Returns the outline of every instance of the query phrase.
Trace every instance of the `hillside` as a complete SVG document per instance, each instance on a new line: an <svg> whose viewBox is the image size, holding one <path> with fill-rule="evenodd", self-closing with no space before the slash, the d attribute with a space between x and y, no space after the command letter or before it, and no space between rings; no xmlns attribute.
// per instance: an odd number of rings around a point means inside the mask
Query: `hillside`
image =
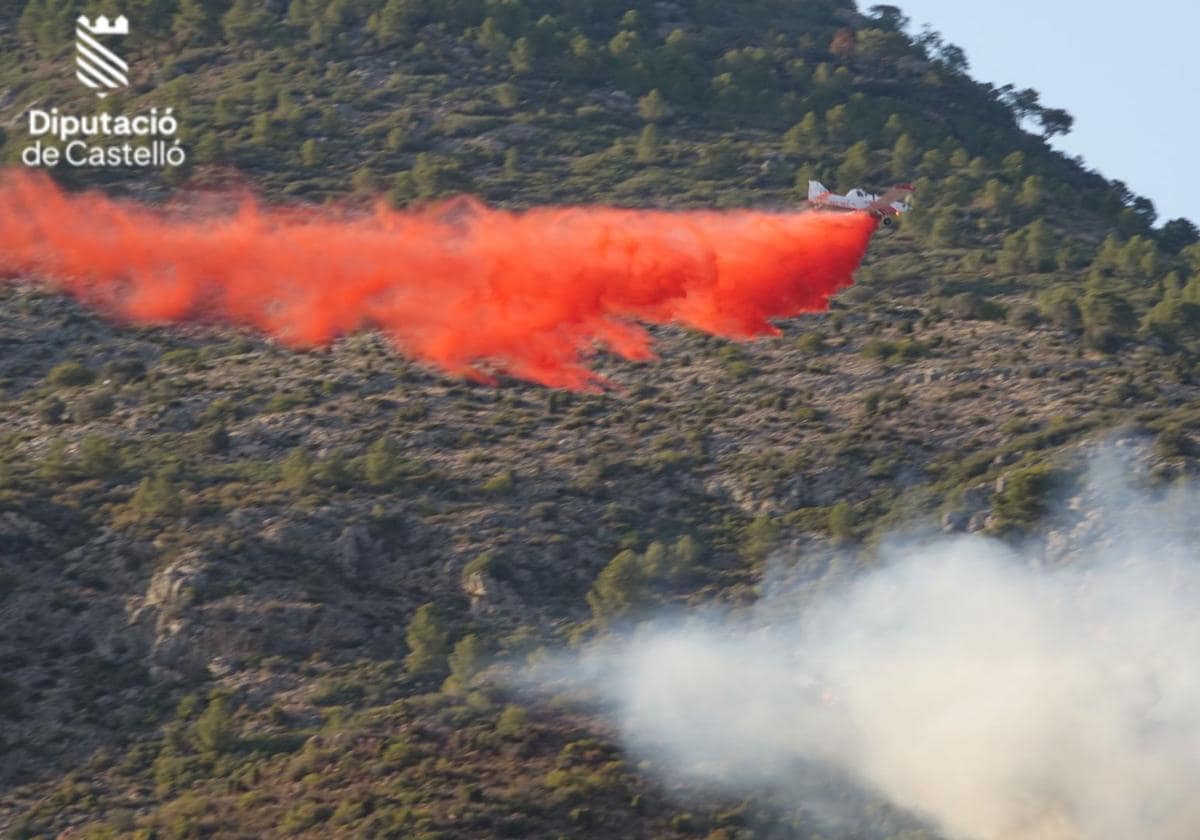
<svg viewBox="0 0 1200 840"><path fill-rule="evenodd" d="M293 352L251 334L198 326L164 329L118 325L21 277L0 286L0 834L16 837L655 837L936 838L934 829L860 791L839 792L857 816L831 827L787 794L746 798L670 783L623 751L610 720L585 696L529 697L504 678L552 651L621 631L622 622L664 609L753 603L773 566L794 563L817 584L836 573L823 559L835 553L870 568L880 539L897 530L982 533L1017 542L1070 523L1038 524L1055 494L1074 496L1085 446L1112 434L1145 442L1155 487L1195 474L1200 414L1200 246L1189 222L1156 223L1150 203L1051 149L1045 137L1069 129L1070 115L1021 92L973 81L964 55L933 33L913 37L892 6L861 13L850 2L599 2L595 0L412 0L215 4L159 0L130 7L132 88L104 101L115 112L175 107L192 162L180 173L62 170L59 181L154 201L182 188L247 183L271 201L416 204L466 191L502 207L597 203L642 207L789 207L813 176L842 188L913 180L919 204L895 234L879 234L856 283L825 313L780 324L781 338L734 344L674 327L654 329L660 359L636 364L601 356L595 366L618 386L603 394L577 394L508 381L489 388L410 364L374 335L349 336L327 351ZM67 0L0 3L0 135L9 163L28 142L23 113L38 102L84 111L95 102L67 73L76 5Z"/></svg>

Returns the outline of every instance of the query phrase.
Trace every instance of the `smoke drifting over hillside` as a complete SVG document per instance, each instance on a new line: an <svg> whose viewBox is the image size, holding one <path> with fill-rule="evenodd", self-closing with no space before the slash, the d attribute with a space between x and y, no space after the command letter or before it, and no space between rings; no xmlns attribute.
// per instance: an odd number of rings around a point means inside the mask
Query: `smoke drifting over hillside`
<svg viewBox="0 0 1200 840"><path fill-rule="evenodd" d="M794 590L771 594L749 617L696 620L639 631L632 640L572 663L566 671L608 697L631 751L673 777L703 777L737 792L789 789L794 800L828 816L838 808L804 783L814 765L854 779L858 785L928 818L950 837L1058 840L1119 840L1136 837L1176 840L1200 836L1200 801L1193 792L1200 773L1200 579L1194 550L1164 540L1196 507L1190 491L1158 504L1108 484L1087 491L1112 507L1088 512L1070 536L1089 561L1040 569L1041 554L1024 556L990 540L966 538L892 552L880 569L829 587L808 607L797 607Z"/></svg>
<svg viewBox="0 0 1200 840"><path fill-rule="evenodd" d="M499 372L553 386L588 390L603 384L584 361L599 346L635 361L652 358L651 338L638 323L681 323L729 338L747 338L775 333L770 320L826 308L830 296L851 282L877 224L870 215L754 212L655 212L582 207L506 212L461 199L415 213L379 208L373 215L306 207L272 208L244 200L234 211L203 212L199 206L158 209L112 200L99 194L65 195L47 179L12 170L0 175L0 274L33 276L123 319L141 323L206 321L250 327L296 347L323 345L359 329L379 329L404 354L450 372L485 379Z"/></svg>

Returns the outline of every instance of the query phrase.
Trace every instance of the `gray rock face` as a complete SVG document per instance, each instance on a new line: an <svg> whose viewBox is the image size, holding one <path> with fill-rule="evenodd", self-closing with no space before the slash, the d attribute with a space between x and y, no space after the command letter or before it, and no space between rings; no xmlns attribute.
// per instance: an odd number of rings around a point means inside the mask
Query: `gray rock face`
<svg viewBox="0 0 1200 840"><path fill-rule="evenodd" d="M988 521L991 514L991 501L995 491L993 486L985 482L967 489L956 506L944 514L940 522L942 530L948 533L976 533L988 527Z"/></svg>
<svg viewBox="0 0 1200 840"><path fill-rule="evenodd" d="M209 569L199 553L191 552L179 559L170 563L154 574L147 589L144 601L144 607L158 610L160 614L178 615L191 603L202 599L209 577Z"/></svg>
<svg viewBox="0 0 1200 840"><path fill-rule="evenodd" d="M146 633L151 673L158 678L174 680L201 675L206 671L206 652L194 643L193 621L187 615L190 607L204 600L209 594L211 571L204 558L197 553L191 552L166 565L153 575L141 602L131 605L130 623Z"/></svg>
<svg viewBox="0 0 1200 840"><path fill-rule="evenodd" d="M381 553L380 547L375 544L371 538L368 529L363 525L358 524L345 527L334 543L332 549L332 560L343 576L349 580L355 581L360 580L368 568L371 557Z"/></svg>
<svg viewBox="0 0 1200 840"><path fill-rule="evenodd" d="M518 616L526 611L522 600L509 585L484 571L475 571L462 576L462 589L470 600L471 613L477 616L500 615Z"/></svg>

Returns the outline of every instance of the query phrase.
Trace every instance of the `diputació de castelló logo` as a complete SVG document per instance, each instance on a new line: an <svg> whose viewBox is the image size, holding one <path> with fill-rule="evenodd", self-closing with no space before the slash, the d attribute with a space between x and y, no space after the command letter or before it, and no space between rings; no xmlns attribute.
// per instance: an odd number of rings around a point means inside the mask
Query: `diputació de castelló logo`
<svg viewBox="0 0 1200 840"><path fill-rule="evenodd" d="M110 102L106 108L91 114L77 114L58 108L31 108L27 113L30 144L21 150L21 160L26 166L50 168L62 166L81 168L176 168L186 164L187 154L178 137L179 121L171 107L160 111L156 106L134 114L113 113ZM130 23L124 14L111 19L102 15L92 18L82 15L76 19L74 61L74 76L101 100L130 86L130 64L113 49L115 41L130 34ZM119 142L105 142L116 137Z"/></svg>

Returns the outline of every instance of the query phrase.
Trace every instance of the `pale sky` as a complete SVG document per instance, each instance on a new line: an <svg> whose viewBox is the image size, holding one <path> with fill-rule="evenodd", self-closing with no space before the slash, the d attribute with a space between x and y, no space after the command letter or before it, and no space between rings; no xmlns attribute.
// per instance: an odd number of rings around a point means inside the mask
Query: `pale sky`
<svg viewBox="0 0 1200 840"><path fill-rule="evenodd" d="M1005 0L998 2L951 0L890 0L913 20L909 30L915 34L926 23L966 51L972 77L998 85L1008 83L1040 91L1042 105L1066 109L1076 118L1072 134L1055 140L1055 146L1072 155L1080 155L1106 178L1123 180L1134 193L1151 198L1159 212L1159 223L1182 215L1200 224L1200 178L1195 177L1200 125L1200 0L1152 0L1143 5L1107 0ZM859 0L859 8L865 13L878 0Z"/></svg>

